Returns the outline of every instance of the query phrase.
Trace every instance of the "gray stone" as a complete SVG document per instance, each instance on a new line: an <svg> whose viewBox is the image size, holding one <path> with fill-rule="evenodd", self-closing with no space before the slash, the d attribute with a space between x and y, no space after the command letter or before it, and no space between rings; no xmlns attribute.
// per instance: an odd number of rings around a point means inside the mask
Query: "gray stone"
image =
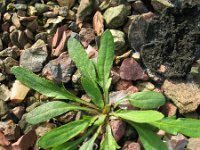
<svg viewBox="0 0 200 150"><path fill-rule="evenodd" d="M132 141L126 141L123 146L122 149L123 150L141 150L141 147L139 143Z"/></svg>
<svg viewBox="0 0 200 150"><path fill-rule="evenodd" d="M134 16L130 16L130 18L131 22L128 29L128 39L130 43L132 48L135 50L140 51L141 46L145 43L146 34L147 32L148 24L145 20L141 15L132 15Z"/></svg>
<svg viewBox="0 0 200 150"><path fill-rule="evenodd" d="M167 136L169 137L165 136L164 139L166 142L169 150L184 150L184 149L188 142L186 138L186 137L181 134L177 134L179 135L171 136Z"/></svg>
<svg viewBox="0 0 200 150"><path fill-rule="evenodd" d="M124 50L124 49L126 45L125 36L124 32L123 32L119 30L117 30L111 29L110 31L114 39L115 49L116 50L122 50L120 51Z"/></svg>
<svg viewBox="0 0 200 150"><path fill-rule="evenodd" d="M0 117L4 115L8 112L9 109L8 109L8 107L5 101L1 100L1 98L0 98ZM1 91L0 91L0 94L1 94ZM2 97L0 96L0 97ZM1 90L1 89L0 89Z"/></svg>
<svg viewBox="0 0 200 150"><path fill-rule="evenodd" d="M6 76L5 78L5 75L0 72L0 82L4 80L5 80Z"/></svg>
<svg viewBox="0 0 200 150"><path fill-rule="evenodd" d="M9 100L10 92L8 88L8 87L3 84L1 85L0 86L0 100L7 101Z"/></svg>
<svg viewBox="0 0 200 150"><path fill-rule="evenodd" d="M81 0L80 3L80 4L77 11L78 11L77 14L77 18L81 20L79 21L82 21L93 12L95 4L95 1L93 0Z"/></svg>
<svg viewBox="0 0 200 150"><path fill-rule="evenodd" d="M105 11L103 15L106 23L106 26L109 28L114 28L112 29L120 27L125 24L125 23L127 19L127 17L130 13L129 9L124 5L123 4L115 7L113 7L109 8Z"/></svg>
<svg viewBox="0 0 200 150"><path fill-rule="evenodd" d="M66 83L70 81L71 77L73 74L75 70L75 66L71 59L66 53L62 53L57 59L51 61L43 68L42 75L46 77L47 79L54 80L55 82L62 83L60 82Z"/></svg>
<svg viewBox="0 0 200 150"><path fill-rule="evenodd" d="M152 0L151 3L153 7L156 11L161 12L165 9L170 7L174 7L174 5L168 0Z"/></svg>
<svg viewBox="0 0 200 150"><path fill-rule="evenodd" d="M198 85L194 83L188 83L184 81L173 81L165 80L164 84L162 85L162 89L163 89L166 96L171 99L174 103L179 109L180 113L184 114L185 113L192 112L196 110L200 104L200 90L199 85Z"/></svg>
<svg viewBox="0 0 200 150"><path fill-rule="evenodd" d="M18 10L27 10L27 5L25 4L15 4L14 7Z"/></svg>
<svg viewBox="0 0 200 150"><path fill-rule="evenodd" d="M66 6L62 7L60 7L59 10L59 15L65 17L68 15L68 7Z"/></svg>
<svg viewBox="0 0 200 150"><path fill-rule="evenodd" d="M20 66L21 66L30 70L34 72L38 72L42 69L43 65L43 64L46 60L47 56L48 56L47 49L45 42L41 40L38 40L32 47L25 50L21 53L20 62Z"/></svg>
<svg viewBox="0 0 200 150"><path fill-rule="evenodd" d="M17 58L17 50L19 50L15 47L9 47L0 52L0 57L8 57Z"/></svg>
<svg viewBox="0 0 200 150"><path fill-rule="evenodd" d="M40 3L36 3L35 6L36 11L37 9L37 14L39 14L39 15L43 13L48 11L49 10L48 5Z"/></svg>
<svg viewBox="0 0 200 150"><path fill-rule="evenodd" d="M3 62L5 67L5 71L7 74L11 74L11 71L10 71L13 66L18 66L19 64L20 63L11 57L7 57L7 58L3 60Z"/></svg>
<svg viewBox="0 0 200 150"><path fill-rule="evenodd" d="M46 43L47 42L47 38L48 34L47 32L41 32L35 35L35 41L39 40L40 39L44 41Z"/></svg>

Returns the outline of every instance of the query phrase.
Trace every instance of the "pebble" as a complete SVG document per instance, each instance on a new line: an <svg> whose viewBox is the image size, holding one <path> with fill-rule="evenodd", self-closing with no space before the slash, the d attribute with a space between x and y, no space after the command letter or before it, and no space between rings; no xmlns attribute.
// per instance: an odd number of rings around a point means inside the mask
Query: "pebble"
<svg viewBox="0 0 200 150"><path fill-rule="evenodd" d="M113 136L114 137L116 141L118 141L124 136L126 128L126 125L124 121L117 119L115 120L111 120L110 123L111 128Z"/></svg>
<svg viewBox="0 0 200 150"><path fill-rule="evenodd" d="M73 74L75 70L75 66L71 59L67 54L66 52L64 53L63 53L56 59L52 60L44 67L42 71L42 75L46 77L47 79L52 80L56 82L61 83L61 82L66 83L70 81Z"/></svg>
<svg viewBox="0 0 200 150"><path fill-rule="evenodd" d="M88 46L91 42L95 40L96 36L95 35L94 29L90 28L82 28L80 32L79 33L80 38L81 42L82 43L84 47L88 47Z"/></svg>
<svg viewBox="0 0 200 150"><path fill-rule="evenodd" d="M11 19L13 24L18 28L22 27L21 26L21 24L18 16L17 13L15 13L13 14Z"/></svg>
<svg viewBox="0 0 200 150"><path fill-rule="evenodd" d="M74 4L76 0L57 0L59 5L62 7L63 6L68 6L66 7L71 8Z"/></svg>
<svg viewBox="0 0 200 150"><path fill-rule="evenodd" d="M6 76L0 72L0 81L1 83L4 79L5 81Z"/></svg>
<svg viewBox="0 0 200 150"><path fill-rule="evenodd" d="M140 58L141 57L139 52L133 52L132 57L133 58L136 60L139 60Z"/></svg>
<svg viewBox="0 0 200 150"><path fill-rule="evenodd" d="M40 3L35 3L35 8L36 10L38 15L42 15L41 14L48 11L49 10L48 5Z"/></svg>
<svg viewBox="0 0 200 150"><path fill-rule="evenodd" d="M123 150L141 150L141 147L139 143L132 141L126 141L123 146L122 149Z"/></svg>
<svg viewBox="0 0 200 150"><path fill-rule="evenodd" d="M131 81L142 80L147 80L148 78L148 77L143 70L139 64L132 58L127 58L124 60L123 61L120 67L120 75L121 79L127 80L129 81L133 80Z"/></svg>
<svg viewBox="0 0 200 150"><path fill-rule="evenodd" d="M154 9L159 12L161 13L164 9L171 7L175 7L174 6L169 0L152 0L151 3Z"/></svg>
<svg viewBox="0 0 200 150"><path fill-rule="evenodd" d="M150 82L139 82L137 85L138 89L141 91L153 91L155 88L154 84L153 84Z"/></svg>
<svg viewBox="0 0 200 150"><path fill-rule="evenodd" d="M2 99L0 95L0 117L6 114L8 111L9 110L7 105L5 101L3 100ZM0 93L1 95L1 90ZM0 141L1 141L1 140L0 139Z"/></svg>
<svg viewBox="0 0 200 150"><path fill-rule="evenodd" d="M98 36L101 36L103 34L104 30L104 19L102 13L99 11L97 11L93 17L93 28L95 32Z"/></svg>
<svg viewBox="0 0 200 150"><path fill-rule="evenodd" d="M19 138L16 142L12 144L12 149L15 150L27 150L34 146L35 143L37 139L37 136L34 130L32 130L30 131L24 135Z"/></svg>
<svg viewBox="0 0 200 150"><path fill-rule="evenodd" d="M18 48L14 47L9 47L0 52L0 57L8 57L17 58L17 52Z"/></svg>
<svg viewBox="0 0 200 150"><path fill-rule="evenodd" d="M25 107L21 106L18 106L16 107L11 110L14 115L20 120L22 117L25 111Z"/></svg>
<svg viewBox="0 0 200 150"><path fill-rule="evenodd" d="M27 10L27 5L25 4L15 4L14 7L18 10Z"/></svg>
<svg viewBox="0 0 200 150"><path fill-rule="evenodd" d="M119 50L123 51L121 50L125 49L126 43L125 39L125 35L124 32L121 32L123 31L111 29L110 31L114 39L115 49L116 50L118 51Z"/></svg>
<svg viewBox="0 0 200 150"><path fill-rule="evenodd" d="M123 90L127 90L131 85L132 87L132 82L130 81L123 80L119 80L115 85L115 90L118 91Z"/></svg>
<svg viewBox="0 0 200 150"><path fill-rule="evenodd" d="M162 113L166 116L171 117L171 116L175 116L177 111L177 107L172 103L170 102L165 103L163 106L162 105L160 109Z"/></svg>
<svg viewBox="0 0 200 150"><path fill-rule="evenodd" d="M3 49L3 43L0 37L0 51L4 50Z"/></svg>
<svg viewBox="0 0 200 150"><path fill-rule="evenodd" d="M68 9L69 10L67 6L63 6L65 7L60 7L59 10L59 15L63 17L67 17L68 13Z"/></svg>
<svg viewBox="0 0 200 150"><path fill-rule="evenodd" d="M7 101L8 101L10 96L10 92L8 88L8 87L3 84L1 84L0 87L0 100Z"/></svg>
<svg viewBox="0 0 200 150"><path fill-rule="evenodd" d="M23 50L25 51L22 51L20 59L20 66L30 70L34 72L38 72L42 69L43 65L43 64L46 60L47 56L48 56L47 49L45 42L39 39L34 45L31 46L33 47Z"/></svg>
<svg viewBox="0 0 200 150"><path fill-rule="evenodd" d="M141 0L137 0L133 2L132 5L133 11L139 13L140 14L149 12L148 11L148 10L144 4Z"/></svg>
<svg viewBox="0 0 200 150"><path fill-rule="evenodd" d="M35 131L36 131L36 135L39 137L43 136L44 134L56 127L56 125L52 123L45 123L41 124L41 125L37 127Z"/></svg>
<svg viewBox="0 0 200 150"><path fill-rule="evenodd" d="M126 6L122 4L123 5L120 5L115 7L111 7L106 10L103 15L105 20L106 26L109 28L114 29L120 27L125 24L126 20L127 20L127 16L130 14L129 10Z"/></svg>
<svg viewBox="0 0 200 150"><path fill-rule="evenodd" d="M12 74L11 71L10 71L13 66L18 66L19 64L19 62L11 57L8 57L3 60L3 61L5 69L5 72L8 74Z"/></svg>
<svg viewBox="0 0 200 150"><path fill-rule="evenodd" d="M200 150L200 138L189 138L188 140L187 149L190 150Z"/></svg>
<svg viewBox="0 0 200 150"><path fill-rule="evenodd" d="M29 88L21 83L20 81L16 80L15 81L12 86L10 94L10 100L13 102L19 103L23 101L30 89L31 88Z"/></svg>
<svg viewBox="0 0 200 150"><path fill-rule="evenodd" d="M6 138L2 132L0 132L0 145L2 146L6 146L10 145L10 143ZM0 148L1 150L1 146Z"/></svg>
<svg viewBox="0 0 200 150"><path fill-rule="evenodd" d="M162 86L162 89L167 97L171 99L173 102L178 108L180 113L182 114L192 112L196 110L200 104L200 90L199 85L198 85L194 83L187 83L187 81L175 81L165 80Z"/></svg>

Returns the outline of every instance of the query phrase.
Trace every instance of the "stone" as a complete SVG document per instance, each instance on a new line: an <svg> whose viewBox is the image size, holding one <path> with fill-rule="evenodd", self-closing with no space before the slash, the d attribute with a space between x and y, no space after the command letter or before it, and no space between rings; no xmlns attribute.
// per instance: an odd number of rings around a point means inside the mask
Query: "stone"
<svg viewBox="0 0 200 150"><path fill-rule="evenodd" d="M139 143L132 141L126 141L123 146L122 149L123 150L141 150L141 147Z"/></svg>
<svg viewBox="0 0 200 150"><path fill-rule="evenodd" d="M173 103L169 102L165 103L163 106L162 105L160 109L161 111L164 115L169 117L176 116L177 108Z"/></svg>
<svg viewBox="0 0 200 150"><path fill-rule="evenodd" d="M136 1L132 3L132 5L133 11L139 13L140 14L149 12L148 11L148 9L147 8L141 0L136 0Z"/></svg>
<svg viewBox="0 0 200 150"><path fill-rule="evenodd" d="M15 4L14 7L18 10L27 10L27 5L25 4Z"/></svg>
<svg viewBox="0 0 200 150"><path fill-rule="evenodd" d="M0 117L4 115L8 112L9 109L8 109L8 107L5 101L4 101L0 98ZM1 94L1 91L0 91L0 94ZM0 97L1 97L1 96ZM1 141L1 140L0 141Z"/></svg>
<svg viewBox="0 0 200 150"><path fill-rule="evenodd" d="M91 15L91 14L93 11L95 7L95 1L93 0L81 0L80 3L79 8L78 6L77 14L78 22L80 22L84 21L84 20L87 16Z"/></svg>
<svg viewBox="0 0 200 150"><path fill-rule="evenodd" d="M73 74L75 70L75 66L70 57L66 53L62 53L57 59L53 60L52 60L44 67L42 71L42 75L46 77L47 79L52 80L59 83L66 83L70 81L71 77Z"/></svg>
<svg viewBox="0 0 200 150"><path fill-rule="evenodd" d="M38 16L39 15L43 13L48 11L49 10L48 5L40 3L35 3L35 8L37 12Z"/></svg>
<svg viewBox="0 0 200 150"><path fill-rule="evenodd" d="M153 84L150 82L140 82L136 85L140 91L153 91L155 88L154 84Z"/></svg>
<svg viewBox="0 0 200 150"><path fill-rule="evenodd" d="M196 110L200 104L200 90L199 85L198 85L194 83L188 83L184 81L175 81L165 80L162 86L162 89L167 97L171 99L173 102L178 108L180 113L182 114L192 112Z"/></svg>
<svg viewBox="0 0 200 150"><path fill-rule="evenodd" d="M2 146L6 146L10 145L10 143L6 138L2 132L0 132L0 145ZM0 148L1 150L1 146Z"/></svg>
<svg viewBox="0 0 200 150"><path fill-rule="evenodd" d="M114 137L116 141L118 141L124 136L125 132L126 126L125 122L119 119L115 119L117 120L111 120L110 123L111 128L113 136Z"/></svg>
<svg viewBox="0 0 200 150"><path fill-rule="evenodd" d="M3 20L4 22L12 20L11 19L11 14L7 12L3 15Z"/></svg>
<svg viewBox="0 0 200 150"><path fill-rule="evenodd" d="M29 88L21 83L20 81L16 80L15 81L12 86L10 94L10 100L13 102L19 103L23 101L30 89L31 88Z"/></svg>
<svg viewBox="0 0 200 150"><path fill-rule="evenodd" d="M112 84L116 84L120 79L119 68L117 67L113 67L111 70L111 72Z"/></svg>
<svg viewBox="0 0 200 150"><path fill-rule="evenodd" d="M166 142L169 150L183 150L187 144L188 142L187 138L181 134L180 134L173 136L168 136L170 137L165 136L164 139Z"/></svg>
<svg viewBox="0 0 200 150"><path fill-rule="evenodd" d="M69 9L67 6L63 6L65 7L60 7L59 10L59 15L63 17L67 17Z"/></svg>
<svg viewBox="0 0 200 150"><path fill-rule="evenodd" d="M18 142L13 143L12 145L12 149L15 150L27 150L34 146L35 143L37 139L37 136L34 130L32 130L30 131L24 135L20 137L17 141Z"/></svg>
<svg viewBox="0 0 200 150"><path fill-rule="evenodd" d="M115 7L111 7L106 10L103 15L105 20L105 22L107 27L110 28L114 29L120 27L125 24L125 23L127 19L127 17L130 13L130 12L126 6L122 4L122 5L117 6Z"/></svg>
<svg viewBox="0 0 200 150"><path fill-rule="evenodd" d="M4 81L6 78L6 76L4 74L0 73L0 82Z"/></svg>
<svg viewBox="0 0 200 150"><path fill-rule="evenodd" d="M97 35L97 36L101 36L103 34L104 30L104 20L103 16L100 11L97 11L93 17L93 28L95 32Z"/></svg>
<svg viewBox="0 0 200 150"><path fill-rule="evenodd" d="M52 123L45 123L41 124L41 125L37 127L35 131L36 131L36 135L40 137L42 136L49 131L56 127L56 125Z"/></svg>
<svg viewBox="0 0 200 150"><path fill-rule="evenodd" d="M164 9L171 7L175 7L174 6L169 0L152 0L151 3L154 9L159 12L161 13Z"/></svg>
<svg viewBox="0 0 200 150"><path fill-rule="evenodd" d="M15 47L9 47L0 52L0 57L8 57L17 58L17 50L19 50Z"/></svg>
<svg viewBox="0 0 200 150"><path fill-rule="evenodd" d="M187 149L190 150L200 150L200 138L189 138L188 140Z"/></svg>
<svg viewBox="0 0 200 150"><path fill-rule="evenodd" d="M30 31L34 33L38 30L38 25L39 27L38 22L36 18L35 20L28 22L26 26Z"/></svg>
<svg viewBox="0 0 200 150"><path fill-rule="evenodd" d="M81 32L80 30L79 34L81 42L82 43L84 47L88 47L89 44L93 41L94 41L96 36L95 35L94 29L90 28L81 28Z"/></svg>
<svg viewBox="0 0 200 150"><path fill-rule="evenodd" d="M140 15L133 15L129 17L130 21L130 24L128 28L128 39L132 48L137 51L140 51L141 50L141 46L145 43L147 30L148 26L148 22Z"/></svg>
<svg viewBox="0 0 200 150"><path fill-rule="evenodd" d="M59 14L52 11L48 11L48 12L43 13L43 16L50 18L53 18L57 16Z"/></svg>
<svg viewBox="0 0 200 150"><path fill-rule="evenodd" d="M132 86L132 82L130 81L123 80L119 80L115 85L115 91L126 90L128 89L128 87Z"/></svg>
<svg viewBox="0 0 200 150"><path fill-rule="evenodd" d="M114 39L115 49L116 50L121 50L122 51L124 49L126 45L125 36L124 32L123 32L119 30L117 30L111 29L110 31Z"/></svg>
<svg viewBox="0 0 200 150"><path fill-rule="evenodd" d="M21 26L20 20L19 19L17 15L17 13L15 13L13 14L11 19L13 24L18 28L22 27Z"/></svg>
<svg viewBox="0 0 200 150"><path fill-rule="evenodd" d="M74 118L75 120L76 113L74 111L70 111L66 113L65 114L60 116L61 117L57 117L57 120L62 123L66 123L65 124L73 120Z"/></svg>
<svg viewBox="0 0 200 150"><path fill-rule="evenodd" d="M62 6L66 6L70 9L74 4L76 0L57 0L59 5L62 7Z"/></svg>
<svg viewBox="0 0 200 150"><path fill-rule="evenodd" d="M63 26L59 28L58 28L55 35L53 36L52 43L52 55L54 56L58 56L63 52L66 47L66 42L69 38L71 34L71 31L69 30L66 31L64 26Z"/></svg>
<svg viewBox="0 0 200 150"><path fill-rule="evenodd" d="M34 72L38 72L42 69L43 65L43 64L46 60L47 56L48 56L47 49L45 42L39 39L34 45L31 46L33 47L23 50L25 51L22 51L20 59L20 66L30 70Z"/></svg>
<svg viewBox="0 0 200 150"><path fill-rule="evenodd" d="M25 107L21 106L18 106L16 107L11 110L14 115L20 120L22 117L25 111Z"/></svg>
<svg viewBox="0 0 200 150"><path fill-rule="evenodd" d="M139 52L135 52L132 54L132 58L136 60L139 60L140 58L140 53Z"/></svg>
<svg viewBox="0 0 200 150"><path fill-rule="evenodd" d="M1 130L6 138L7 140L12 141L17 140L20 136L21 132L20 134L20 129L18 125L12 122L14 121L11 120L9 120L5 122L0 122L0 126Z"/></svg>
<svg viewBox="0 0 200 150"><path fill-rule="evenodd" d="M40 39L44 41L46 43L47 43L48 33L46 32L41 32L35 35L35 41L39 40Z"/></svg>
<svg viewBox="0 0 200 150"><path fill-rule="evenodd" d="M147 80L148 78L148 77L143 70L139 64L132 58L128 58L124 59L120 67L120 75L121 79L127 80L129 81L134 80L132 81L141 80Z"/></svg>
<svg viewBox="0 0 200 150"><path fill-rule="evenodd" d="M87 50L86 48L86 53L87 53L89 58L96 58L98 54L97 49L96 48L91 46L92 45L88 45Z"/></svg>
<svg viewBox="0 0 200 150"><path fill-rule="evenodd" d="M0 100L7 101L9 100L10 92L8 88L8 87L3 84L1 85L0 86Z"/></svg>
<svg viewBox="0 0 200 150"><path fill-rule="evenodd" d="M11 71L10 71L13 66L18 66L19 64L20 63L11 57L7 57L7 58L3 60L4 65L5 69L5 72L8 74L12 74Z"/></svg>
<svg viewBox="0 0 200 150"><path fill-rule="evenodd" d="M3 49L3 43L0 37L0 51L4 50Z"/></svg>

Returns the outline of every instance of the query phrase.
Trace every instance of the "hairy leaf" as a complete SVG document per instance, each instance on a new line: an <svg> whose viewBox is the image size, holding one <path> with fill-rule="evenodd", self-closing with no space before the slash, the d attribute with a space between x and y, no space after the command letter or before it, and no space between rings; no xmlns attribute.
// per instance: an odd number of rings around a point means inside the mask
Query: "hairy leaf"
<svg viewBox="0 0 200 150"><path fill-rule="evenodd" d="M83 107L74 105L68 104L64 102L58 101L52 101L54 102L49 102L42 105L36 108L27 114L26 119L27 122L31 124L37 124L48 120L52 118L62 114L68 111L73 110L83 110L90 111L90 109L88 108Z"/></svg>
<svg viewBox="0 0 200 150"><path fill-rule="evenodd" d="M77 68L80 70L81 74L88 78L92 81L96 81L96 74L95 67L92 61L89 59L87 54L82 46L76 39L72 38L71 37L68 41L68 52L70 56L70 57L75 63Z"/></svg>
<svg viewBox="0 0 200 150"><path fill-rule="evenodd" d="M87 134L82 134L84 135L79 138L75 140L69 141L58 146L52 148L54 149L51 150L77 150L78 145L86 139L84 138L86 138L94 132L94 129L97 127L93 127L87 132L85 133Z"/></svg>
<svg viewBox="0 0 200 150"><path fill-rule="evenodd" d="M100 130L100 127L94 135L93 135L91 139L90 139L81 146L79 150L93 150L93 146L96 139L99 134Z"/></svg>
<svg viewBox="0 0 200 150"><path fill-rule="evenodd" d="M159 136L158 136L153 132L149 129L148 130L148 126L144 124L131 123L129 122L137 131L139 135L139 138L145 149L146 150L168 150L167 145L161 140Z"/></svg>
<svg viewBox="0 0 200 150"><path fill-rule="evenodd" d="M109 78L111 68L113 63L114 55L114 42L113 37L110 31L108 30L106 30L102 36L101 38L99 51L98 53L97 64L97 68L99 81L101 85L104 89L104 91L108 90L109 89L105 89ZM107 86L108 87L111 85Z"/></svg>
<svg viewBox="0 0 200 150"><path fill-rule="evenodd" d="M146 91L144 92L139 92L129 95L126 97L132 105L140 108L146 109L150 109L157 108L165 104L165 97L160 93L152 91Z"/></svg>
<svg viewBox="0 0 200 150"><path fill-rule="evenodd" d="M94 117L88 117L81 120L75 121L74 121L60 127L54 129L49 132L48 132L38 140L38 146L42 148L46 148L55 147L65 142L66 142L74 137L80 133L84 130L94 121Z"/></svg>
<svg viewBox="0 0 200 150"><path fill-rule="evenodd" d="M116 142L112 134L112 133L111 129L109 125L107 125L106 128L106 132L102 141L101 142L100 146L100 150L115 150L120 148Z"/></svg>
<svg viewBox="0 0 200 150"><path fill-rule="evenodd" d="M163 130L169 133L174 134L180 133L190 137L194 137L195 138L200 137L200 120L194 119L181 118L177 119L173 118L162 118L164 119L154 122L152 122L151 125L158 127L158 128Z"/></svg>
<svg viewBox="0 0 200 150"><path fill-rule="evenodd" d="M104 106L104 102L102 98L101 91L99 89L98 85L92 81L87 79L86 77L83 77L81 80L82 85L88 96L91 97L93 103L100 108L103 108Z"/></svg>
<svg viewBox="0 0 200 150"><path fill-rule="evenodd" d="M46 96L51 97L58 99L67 99L71 100L78 101L78 98L69 92L62 86L57 85L51 81L48 80L40 77L36 75L30 71L21 67L13 67L11 70L11 71L20 82L29 87Z"/></svg>
<svg viewBox="0 0 200 150"><path fill-rule="evenodd" d="M159 120L160 120L164 117L163 114L159 113L161 112L151 110L141 111L125 110L120 110L118 111L113 113L113 115L127 120L140 123L146 123L153 122Z"/></svg>

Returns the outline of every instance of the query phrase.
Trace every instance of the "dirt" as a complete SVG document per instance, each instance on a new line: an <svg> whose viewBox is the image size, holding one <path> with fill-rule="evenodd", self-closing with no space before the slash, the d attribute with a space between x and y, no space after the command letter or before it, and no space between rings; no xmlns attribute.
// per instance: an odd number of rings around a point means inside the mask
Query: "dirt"
<svg viewBox="0 0 200 150"><path fill-rule="evenodd" d="M152 71L165 77L166 78L173 78L182 77L186 76L195 60L200 57L200 7L186 5L181 8L169 8L160 15L155 16L149 24L146 40L146 44L143 45L141 52L142 57L144 65Z"/></svg>

